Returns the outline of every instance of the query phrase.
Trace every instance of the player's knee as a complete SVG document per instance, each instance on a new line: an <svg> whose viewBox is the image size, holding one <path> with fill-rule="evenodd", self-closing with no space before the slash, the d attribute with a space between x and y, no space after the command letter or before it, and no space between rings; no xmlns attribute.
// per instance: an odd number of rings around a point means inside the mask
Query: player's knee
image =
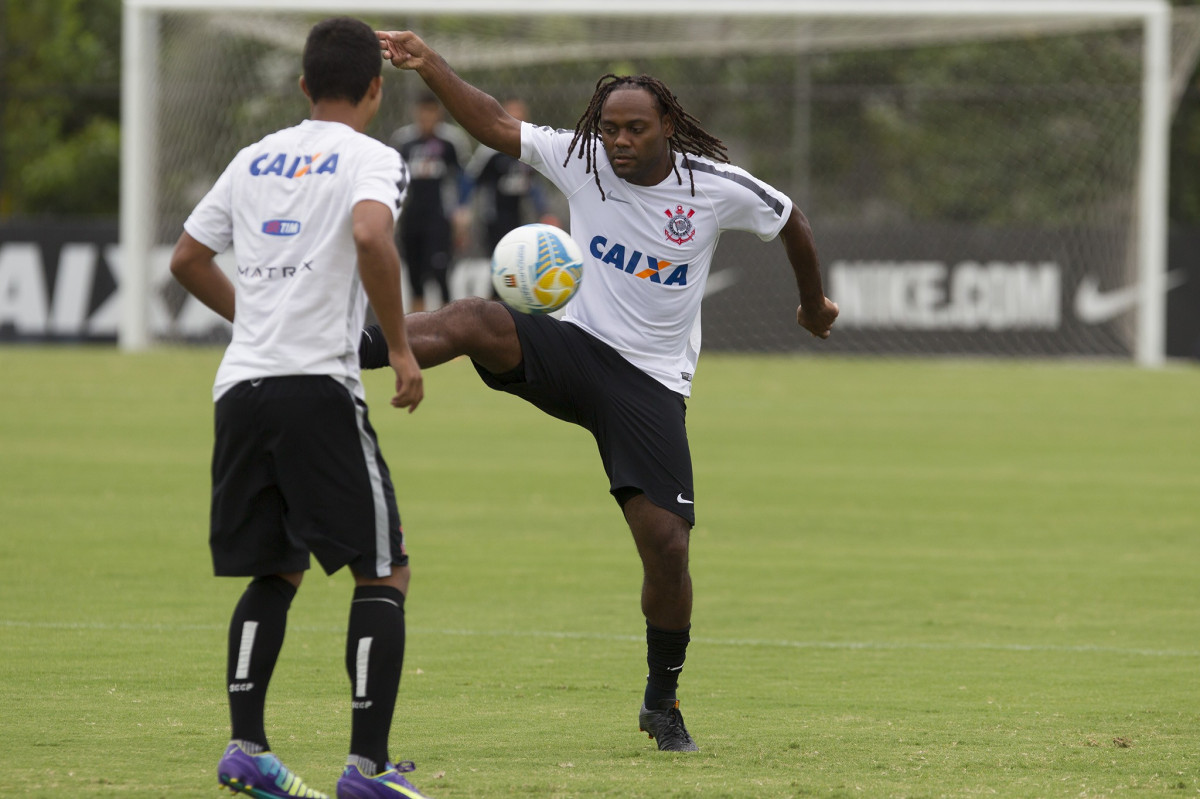
<svg viewBox="0 0 1200 799"><path fill-rule="evenodd" d="M411 568L407 565L402 566L393 566L389 575L381 577L360 574L352 570L356 586L389 586L396 589L407 597L409 584L411 577Z"/></svg>
<svg viewBox="0 0 1200 799"><path fill-rule="evenodd" d="M521 361L521 352L515 326L509 313L501 303L478 297L471 297L456 301L452 326L461 350L490 371L501 372L515 368Z"/></svg>
<svg viewBox="0 0 1200 799"><path fill-rule="evenodd" d="M301 584L304 576L304 572L290 572L271 575L255 578L254 582L260 582L265 584L274 585L284 583L291 586L294 592Z"/></svg>
<svg viewBox="0 0 1200 799"><path fill-rule="evenodd" d="M493 300L481 297L474 296L465 298L454 304L461 306L464 314L470 317L476 329L494 333L506 327L511 328L511 317L502 304ZM503 324L507 319L508 325Z"/></svg>
<svg viewBox="0 0 1200 799"><path fill-rule="evenodd" d="M662 528L649 538L649 546L644 548L644 556L654 568L671 573L686 573L688 567L689 535L686 526L681 527L672 525Z"/></svg>

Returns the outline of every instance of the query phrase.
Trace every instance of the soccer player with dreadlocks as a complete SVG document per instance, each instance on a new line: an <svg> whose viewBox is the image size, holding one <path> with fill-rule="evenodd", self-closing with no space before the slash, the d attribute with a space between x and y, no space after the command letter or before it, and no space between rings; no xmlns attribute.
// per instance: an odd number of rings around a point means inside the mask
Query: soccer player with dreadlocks
<svg viewBox="0 0 1200 799"><path fill-rule="evenodd" d="M595 437L613 496L623 511L644 567L641 603L646 622L648 677L638 723L663 750L696 751L679 711L676 693L689 637L693 596L687 553L696 502L684 411L700 348L700 307L713 253L722 230L748 230L766 241L780 236L799 288L798 324L818 338L827 338L839 310L823 293L817 254L807 219L785 195L728 162L724 145L700 126L662 82L647 76L603 76L573 133L523 123L508 115L494 98L462 80L437 53L412 32L380 32L381 52L396 67L416 71L464 129L485 145L527 162L557 186L569 200L571 234L585 254L584 280L561 319L517 313L498 301L463 299L434 312L407 316L409 341L420 366L429 367L467 354L487 386L521 397L555 417L586 427ZM387 359L373 352L368 331L361 353L365 366L385 366Z"/></svg>

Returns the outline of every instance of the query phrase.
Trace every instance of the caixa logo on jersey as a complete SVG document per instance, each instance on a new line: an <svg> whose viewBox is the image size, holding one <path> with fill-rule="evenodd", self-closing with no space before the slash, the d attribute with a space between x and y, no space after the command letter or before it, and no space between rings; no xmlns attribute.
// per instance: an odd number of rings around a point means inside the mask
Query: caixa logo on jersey
<svg viewBox="0 0 1200 799"><path fill-rule="evenodd" d="M273 236L293 236L298 234L301 229L301 222L294 220L278 219L266 220L262 225L262 233Z"/></svg>
<svg viewBox="0 0 1200 799"><path fill-rule="evenodd" d="M293 179L297 179L310 174L332 174L336 172L338 161L338 153L329 154L322 159L322 154L300 155L263 153L252 160L249 167L250 174L254 176L266 176L273 175Z"/></svg>
<svg viewBox="0 0 1200 799"><path fill-rule="evenodd" d="M688 264L677 264L632 250L620 243L609 243L606 237L597 235L591 241L589 247L591 255L597 259L636 278L647 280L651 283L683 287L687 285Z"/></svg>

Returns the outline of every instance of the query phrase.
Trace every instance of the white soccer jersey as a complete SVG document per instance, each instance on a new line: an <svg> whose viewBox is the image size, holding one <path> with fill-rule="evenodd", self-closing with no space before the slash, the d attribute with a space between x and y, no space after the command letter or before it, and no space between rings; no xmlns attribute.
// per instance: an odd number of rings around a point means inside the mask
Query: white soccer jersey
<svg viewBox="0 0 1200 799"><path fill-rule="evenodd" d="M395 149L337 122L307 120L296 126L278 131L239 152L205 198L198 205L183 226L193 238L218 253L233 245L236 261L236 308L232 338L216 375L214 401L237 382L261 377L291 375L331 375L363 398L357 351L368 302L358 274L356 249L352 234L352 208L367 199L385 204L396 218L403 201L408 178L404 163Z"/></svg>
<svg viewBox="0 0 1200 799"><path fill-rule="evenodd" d="M598 144L595 165L607 199L602 199L593 174L585 172L585 161L576 150L567 161L567 150L574 132L522 124L522 159L550 179L568 197L572 238L582 247L585 261L581 289L566 307L563 317L615 348L623 357L671 389L688 397L701 345L700 318L701 302L715 247L722 230L744 230L768 241L778 235L793 208L788 197L737 167L689 155L695 182L694 197L682 156L676 156L682 184L672 172L662 183L651 187L633 185L614 175L602 145Z"/></svg>

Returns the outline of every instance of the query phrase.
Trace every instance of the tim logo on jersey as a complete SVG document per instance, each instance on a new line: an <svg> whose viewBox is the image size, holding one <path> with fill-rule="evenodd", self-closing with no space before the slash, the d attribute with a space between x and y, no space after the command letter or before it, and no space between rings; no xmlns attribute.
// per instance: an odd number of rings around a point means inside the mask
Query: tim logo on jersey
<svg viewBox="0 0 1200 799"><path fill-rule="evenodd" d="M322 154L306 155L297 155L264 153L254 158L249 165L250 174L254 176L263 176L274 175L291 179L296 179L312 174L332 174L336 172L338 164L338 153L333 153L321 158Z"/></svg>
<svg viewBox="0 0 1200 799"><path fill-rule="evenodd" d="M647 280L651 283L681 287L687 285L688 264L678 264L647 255L635 250L630 251L624 244L614 242L610 245L606 237L598 235L591 240L589 247L591 255L597 259L639 279Z"/></svg>
<svg viewBox="0 0 1200 799"><path fill-rule="evenodd" d="M284 237L298 235L302 227L301 222L295 220L277 219L272 219L263 223L261 229L264 234L275 236L282 236Z"/></svg>

